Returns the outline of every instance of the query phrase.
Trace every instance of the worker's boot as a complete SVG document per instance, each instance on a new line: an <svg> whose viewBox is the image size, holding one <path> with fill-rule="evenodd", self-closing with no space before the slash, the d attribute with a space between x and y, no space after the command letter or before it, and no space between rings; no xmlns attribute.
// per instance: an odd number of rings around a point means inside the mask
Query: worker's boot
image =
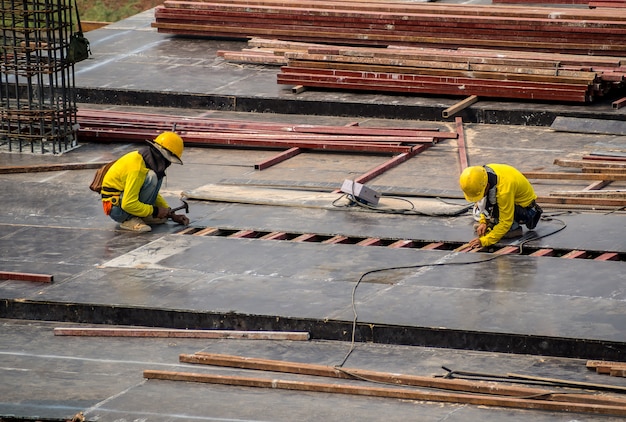
<svg viewBox="0 0 626 422"><path fill-rule="evenodd" d="M528 210L527 215L528 215L528 219L526 223L527 228L530 230L534 229L537 225L540 219L543 212L542 208L537 204L535 202L532 207Z"/></svg>
<svg viewBox="0 0 626 422"><path fill-rule="evenodd" d="M521 237L523 233L523 229L522 228L518 223L514 222L509 230L503 237L503 239L509 239L514 238Z"/></svg>
<svg viewBox="0 0 626 422"><path fill-rule="evenodd" d="M166 223L168 219L166 217L162 218L158 218L150 216L146 217L144 217L143 220L146 224L151 225L158 225Z"/></svg>
<svg viewBox="0 0 626 422"><path fill-rule="evenodd" d="M120 224L120 228L124 230L132 231L137 232L148 232L152 230L150 226L145 223L141 218L137 217L131 217L125 221Z"/></svg>

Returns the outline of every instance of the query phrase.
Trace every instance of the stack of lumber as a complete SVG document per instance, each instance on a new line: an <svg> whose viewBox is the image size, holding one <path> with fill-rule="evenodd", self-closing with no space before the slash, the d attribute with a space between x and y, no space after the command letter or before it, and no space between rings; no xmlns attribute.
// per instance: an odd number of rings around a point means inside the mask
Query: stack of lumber
<svg viewBox="0 0 626 422"><path fill-rule="evenodd" d="M182 1L166 0L163 5L156 8L153 26L161 33L195 36L221 37L242 39L262 37L296 41L375 46L393 45L450 47L469 46L474 47L583 54L626 55L626 17L606 9L589 9L480 5L473 4L459 5L403 2L399 1L356 1L348 0L301 2L293 0L236 0Z"/></svg>
<svg viewBox="0 0 626 422"><path fill-rule="evenodd" d="M590 56L550 53L532 53L516 51L488 50L469 48L449 49L405 47L381 48L324 46L318 47L313 46L305 51L284 52L288 64L282 67L277 83L313 87L406 93L456 95L467 96L474 95L482 97L586 103L622 87L626 78L626 59L603 56Z"/></svg>
<svg viewBox="0 0 626 422"><path fill-rule="evenodd" d="M149 139L153 139L161 132L175 129L182 137L187 145L270 148L298 148L310 150L379 153L386 154L409 153L445 139L456 139L457 132L441 132L438 128L412 129L393 127L386 128L349 126L305 125L295 125L287 123L267 123L236 120L186 117L169 115L80 109L76 119L80 125L79 136L82 141L101 142L142 142Z"/></svg>

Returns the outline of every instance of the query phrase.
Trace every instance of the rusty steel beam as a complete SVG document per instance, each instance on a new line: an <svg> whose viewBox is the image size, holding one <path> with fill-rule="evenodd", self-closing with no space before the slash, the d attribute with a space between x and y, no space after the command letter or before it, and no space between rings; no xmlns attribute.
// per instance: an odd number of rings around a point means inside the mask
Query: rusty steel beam
<svg viewBox="0 0 626 422"><path fill-rule="evenodd" d="M500 98L511 98L586 103L592 99L587 85L548 84L526 83L511 81L504 82L487 80L476 80L469 78L455 78L451 80L429 76L390 74L383 79L374 79L368 78L367 72L351 76L344 73L338 75L331 72L325 75L321 75L317 72L311 73L304 73L300 69L287 66L280 69L281 73L277 75L278 84L295 85L302 85L311 87L332 88L346 90L382 91L415 94L475 95L483 97Z"/></svg>
<svg viewBox="0 0 626 422"><path fill-rule="evenodd" d="M457 103L450 107L449 107L442 111L442 118L448 118L453 116L464 109L470 106L478 101L478 97L476 95L472 95Z"/></svg>
<svg viewBox="0 0 626 422"><path fill-rule="evenodd" d="M263 170L298 155L304 151L302 148L297 147L293 147L288 149L269 159L263 161L254 165L255 169L259 170Z"/></svg>
<svg viewBox="0 0 626 422"><path fill-rule="evenodd" d="M28 273L20 272L14 272L0 271L0 279L7 280L31 281L36 282L50 283L53 282L53 275L41 274Z"/></svg>
<svg viewBox="0 0 626 422"><path fill-rule="evenodd" d="M378 166L364 174L354 179L358 183L365 184L366 183L390 169L395 167L408 160L427 149L428 145L424 144L419 146L413 147L411 151L406 153L402 153L396 156L384 163Z"/></svg>
<svg viewBox="0 0 626 422"><path fill-rule="evenodd" d="M469 166L469 157L467 149L465 143L464 131L463 126L463 122L461 117L457 117L455 120L456 130L458 135L457 140L458 152L460 168L460 174Z"/></svg>
<svg viewBox="0 0 626 422"><path fill-rule="evenodd" d="M197 35L241 37L264 36L300 41L340 41L345 44L383 45L416 43L451 46L466 45L517 48L527 48L533 51L580 51L584 54L592 53L604 54L626 50L623 44L624 19L591 10L538 10L528 7L517 7L515 11L494 7L473 7L477 5L457 5L453 7L437 7L404 3L376 4L361 3L357 6L348 2L317 2L306 6L292 2L183 2L166 1L163 6L157 7L153 26L160 32ZM559 13L556 20L551 13ZM444 32L449 38L442 37Z"/></svg>

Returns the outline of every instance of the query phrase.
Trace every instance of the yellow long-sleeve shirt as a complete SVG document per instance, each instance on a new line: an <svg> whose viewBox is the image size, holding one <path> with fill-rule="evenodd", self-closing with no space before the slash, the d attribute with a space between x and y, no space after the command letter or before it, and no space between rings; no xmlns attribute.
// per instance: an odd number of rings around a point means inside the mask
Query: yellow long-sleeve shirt
<svg viewBox="0 0 626 422"><path fill-rule="evenodd" d="M499 218L498 223L493 227L491 231L484 236L480 237L481 246L489 246L498 242L510 229L514 220L514 212L516 204L527 208L537 197L532 186L525 176L515 168L511 166L503 164L487 164L497 175L497 185L496 200L499 211ZM481 215L480 223L486 223L485 215Z"/></svg>
<svg viewBox="0 0 626 422"><path fill-rule="evenodd" d="M149 169L148 169L142 156L137 150L126 154L118 159L111 167L106 174L103 180L103 187L116 190L124 193L122 199L121 208L129 214L140 217L146 217L152 215L154 209L152 205L143 203L139 201L139 194ZM168 202L158 193L154 206L160 207L169 208ZM108 198L103 198L103 202L109 200ZM107 195L110 191L102 191Z"/></svg>

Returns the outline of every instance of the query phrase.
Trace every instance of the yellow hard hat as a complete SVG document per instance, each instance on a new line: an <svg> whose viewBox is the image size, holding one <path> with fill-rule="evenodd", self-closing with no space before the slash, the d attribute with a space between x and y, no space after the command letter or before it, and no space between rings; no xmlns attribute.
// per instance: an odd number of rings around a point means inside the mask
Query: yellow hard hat
<svg viewBox="0 0 626 422"><path fill-rule="evenodd" d="M182 160L181 160L184 148L183 139L177 134L173 132L163 132L154 139L154 141L148 142L159 150L166 160L167 159L170 163L183 164Z"/></svg>
<svg viewBox="0 0 626 422"><path fill-rule="evenodd" d="M467 201L472 202L476 202L483 198L488 182L488 176L485 168L481 166L471 166L464 169L460 176L459 181L462 190Z"/></svg>

